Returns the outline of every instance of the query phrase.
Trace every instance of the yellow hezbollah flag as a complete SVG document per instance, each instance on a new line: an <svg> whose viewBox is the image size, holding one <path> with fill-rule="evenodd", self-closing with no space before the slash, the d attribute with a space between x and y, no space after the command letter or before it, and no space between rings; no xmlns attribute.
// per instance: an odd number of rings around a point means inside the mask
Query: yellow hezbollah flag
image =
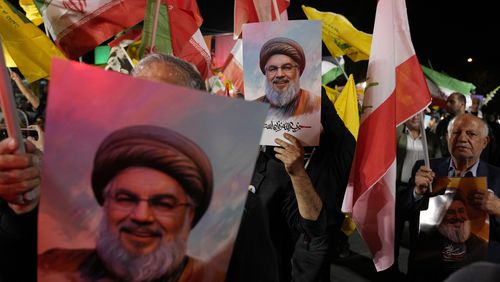
<svg viewBox="0 0 500 282"><path fill-rule="evenodd" d="M327 96L332 103L334 104L337 98L340 94L340 93L337 88L337 85L335 88L331 88L326 85L322 84L324 85L322 85L326 92Z"/></svg>
<svg viewBox="0 0 500 282"><path fill-rule="evenodd" d="M359 128L359 117L356 86L352 74L351 74L346 84L341 93L335 101L334 104L336 110L339 116L343 121L346 127L351 133L357 141L357 139Z"/></svg>
<svg viewBox="0 0 500 282"><path fill-rule="evenodd" d="M4 49L8 51L12 59L29 83L47 77L50 72L50 62L52 57L64 58L63 54L43 32L8 3L4 0L0 0L0 35L2 39Z"/></svg>
<svg viewBox="0 0 500 282"><path fill-rule="evenodd" d="M10 55L10 54L7 50L2 41L2 48L4 51L4 55L6 66L10 68L14 67L18 67L17 66Z"/></svg>
<svg viewBox="0 0 500 282"><path fill-rule="evenodd" d="M19 0L19 3L22 8L26 13L26 17L37 26L44 22L43 21L43 20L35 4L34 4L33 0Z"/></svg>
<svg viewBox="0 0 500 282"><path fill-rule="evenodd" d="M322 20L322 37L323 41L332 55L335 57L346 55L355 62L369 59L372 37L373 36L358 30L342 15L330 12L321 12L313 8L302 5L302 9L309 20Z"/></svg>

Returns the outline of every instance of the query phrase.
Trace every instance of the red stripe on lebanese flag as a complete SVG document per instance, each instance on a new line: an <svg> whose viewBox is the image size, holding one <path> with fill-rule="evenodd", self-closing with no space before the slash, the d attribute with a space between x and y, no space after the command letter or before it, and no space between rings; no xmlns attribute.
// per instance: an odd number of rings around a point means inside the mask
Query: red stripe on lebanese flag
<svg viewBox="0 0 500 282"><path fill-rule="evenodd" d="M405 3L404 0L378 0L372 44L367 76L369 79L363 103L363 113L361 117L359 135L353 164L342 208L344 212L352 213L352 217L360 234L371 251L377 271L385 270L392 265L394 261L395 184L396 176L396 126L422 110L430 103L430 96L411 41Z"/></svg>
<svg viewBox="0 0 500 282"><path fill-rule="evenodd" d="M126 0L117 2L115 1L110 1L92 13L87 14L78 21L71 24L55 36L57 45L66 55L69 59L75 59L92 50L103 42L121 31L138 23L144 19L146 1ZM49 24L58 25L56 18ZM58 6L55 2L48 5ZM58 9L64 9L62 3Z"/></svg>
<svg viewBox="0 0 500 282"><path fill-rule="evenodd" d="M281 20L288 20L287 9L290 4L290 0L235 0L234 9L234 37L238 38L241 33L243 24L248 23L257 22L272 21L276 20L274 5L273 1L277 5Z"/></svg>
<svg viewBox="0 0 500 282"><path fill-rule="evenodd" d="M195 65L204 80L209 76L211 60L210 52L198 27L202 24L202 19L199 13L198 6L194 0L167 0L169 12L170 33L172 42L172 47L174 55Z"/></svg>

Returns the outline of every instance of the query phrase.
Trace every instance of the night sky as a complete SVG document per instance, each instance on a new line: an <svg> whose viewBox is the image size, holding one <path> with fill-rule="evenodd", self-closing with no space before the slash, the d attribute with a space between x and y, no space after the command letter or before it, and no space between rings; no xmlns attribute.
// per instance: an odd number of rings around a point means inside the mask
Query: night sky
<svg viewBox="0 0 500 282"><path fill-rule="evenodd" d="M479 0L473 1L458 1L442 0L434 1L406 0L412 40L417 56L422 64L461 80L473 83L476 87L476 94L484 95L500 85L500 48L496 42L500 26L498 10L493 7L494 1ZM372 34L376 8L376 0L291 0L291 4L288 10L289 19L306 19L300 5L307 5L321 11L328 11L342 14L359 30ZM202 33L232 32L234 0L197 0L204 20L202 27ZM357 80L363 79L366 72L366 62L350 63L347 58L346 70L354 74ZM500 113L500 94L498 94L488 107ZM474 60L471 64L466 61L470 57Z"/></svg>
<svg viewBox="0 0 500 282"><path fill-rule="evenodd" d="M420 63L458 79L473 83L476 87L476 94L485 95L500 85L500 52L498 35L500 27L500 14L494 5L497 1L479 0L472 1L440 0L434 1L406 0L410 29L413 44ZM376 8L376 0L292 0L288 11L289 19L306 19L300 5L306 5L322 11L328 11L342 14L359 30L372 34ZM233 31L233 20L234 0L197 0L204 22L202 26L202 34L214 34ZM367 62L352 63L346 57L346 71L354 74L356 81L364 80L366 73ZM488 108L500 113L500 93L489 103ZM465 60L470 57L474 60L471 64ZM18 0L7 0L17 4ZM329 55L324 49L324 55Z"/></svg>

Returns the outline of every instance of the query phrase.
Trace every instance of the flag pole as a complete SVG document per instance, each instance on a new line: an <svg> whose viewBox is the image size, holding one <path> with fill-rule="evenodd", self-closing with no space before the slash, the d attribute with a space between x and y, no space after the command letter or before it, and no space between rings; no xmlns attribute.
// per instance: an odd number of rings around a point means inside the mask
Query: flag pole
<svg viewBox="0 0 500 282"><path fill-rule="evenodd" d="M278 7L277 2L277 0L274 0L272 1L275 14L276 20L276 21L280 21L280 16Z"/></svg>
<svg viewBox="0 0 500 282"><path fill-rule="evenodd" d="M419 115L420 124L420 128L422 139L423 150L424 156L424 163L426 167L430 168L430 164L428 150L428 146L426 134L425 130L424 115L424 111L421 111ZM430 192L432 192L432 184L430 184L429 189Z"/></svg>
<svg viewBox="0 0 500 282"><path fill-rule="evenodd" d="M346 79L347 81L348 79L348 77L344 69L341 65L339 61L338 62L337 57L333 56L332 56L335 61L337 65L341 70L343 74Z"/></svg>
<svg viewBox="0 0 500 282"><path fill-rule="evenodd" d="M154 50L156 35L158 23L159 12L160 8L161 0L156 0L156 4L153 22L150 47L150 52L152 52Z"/></svg>
<svg viewBox="0 0 500 282"><path fill-rule="evenodd" d="M3 113L4 119L4 123L9 137L14 138L18 145L17 152L20 153L26 153L21 132L19 125L19 118L17 114L17 109L15 104L14 95L12 87L11 80L7 73L6 68L10 73L10 69L6 65L2 44L1 37L0 40L0 107Z"/></svg>

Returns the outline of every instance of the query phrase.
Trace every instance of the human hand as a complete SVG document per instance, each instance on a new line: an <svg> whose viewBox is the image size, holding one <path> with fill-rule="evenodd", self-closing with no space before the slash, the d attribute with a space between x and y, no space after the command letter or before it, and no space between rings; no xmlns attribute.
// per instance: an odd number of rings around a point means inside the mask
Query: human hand
<svg viewBox="0 0 500 282"><path fill-rule="evenodd" d="M468 194L468 198L472 206L485 211L492 215L496 217L500 217L500 200L491 190L485 191L475 190Z"/></svg>
<svg viewBox="0 0 500 282"><path fill-rule="evenodd" d="M38 203L39 197L38 191L40 183L40 153L33 144L28 141L25 142L26 153L22 154L16 152L19 144L12 138L6 138L0 142L0 198L8 202L10 207L17 213L22 213L30 211L35 208Z"/></svg>
<svg viewBox="0 0 500 282"><path fill-rule="evenodd" d="M416 195L423 196L428 191L430 186L432 183L435 176L435 174L430 168L425 166L421 166L415 175L415 186L414 190Z"/></svg>
<svg viewBox="0 0 500 282"><path fill-rule="evenodd" d="M35 145L35 146L39 151L43 152L44 142L44 132L40 126L38 125L31 125L27 128L36 130L38 135L38 139L36 139L31 136L27 137L27 141L28 140Z"/></svg>
<svg viewBox="0 0 500 282"><path fill-rule="evenodd" d="M274 150L276 153L276 158L282 161L288 174L292 176L298 175L300 173L305 173L304 164L304 149L299 140L295 137L288 133L284 133L284 138L291 142L290 143L278 138L275 139L275 141L280 147L275 147Z"/></svg>
<svg viewBox="0 0 500 282"><path fill-rule="evenodd" d="M19 81L20 79L19 75L14 71L10 71L10 75L11 79L15 81Z"/></svg>

